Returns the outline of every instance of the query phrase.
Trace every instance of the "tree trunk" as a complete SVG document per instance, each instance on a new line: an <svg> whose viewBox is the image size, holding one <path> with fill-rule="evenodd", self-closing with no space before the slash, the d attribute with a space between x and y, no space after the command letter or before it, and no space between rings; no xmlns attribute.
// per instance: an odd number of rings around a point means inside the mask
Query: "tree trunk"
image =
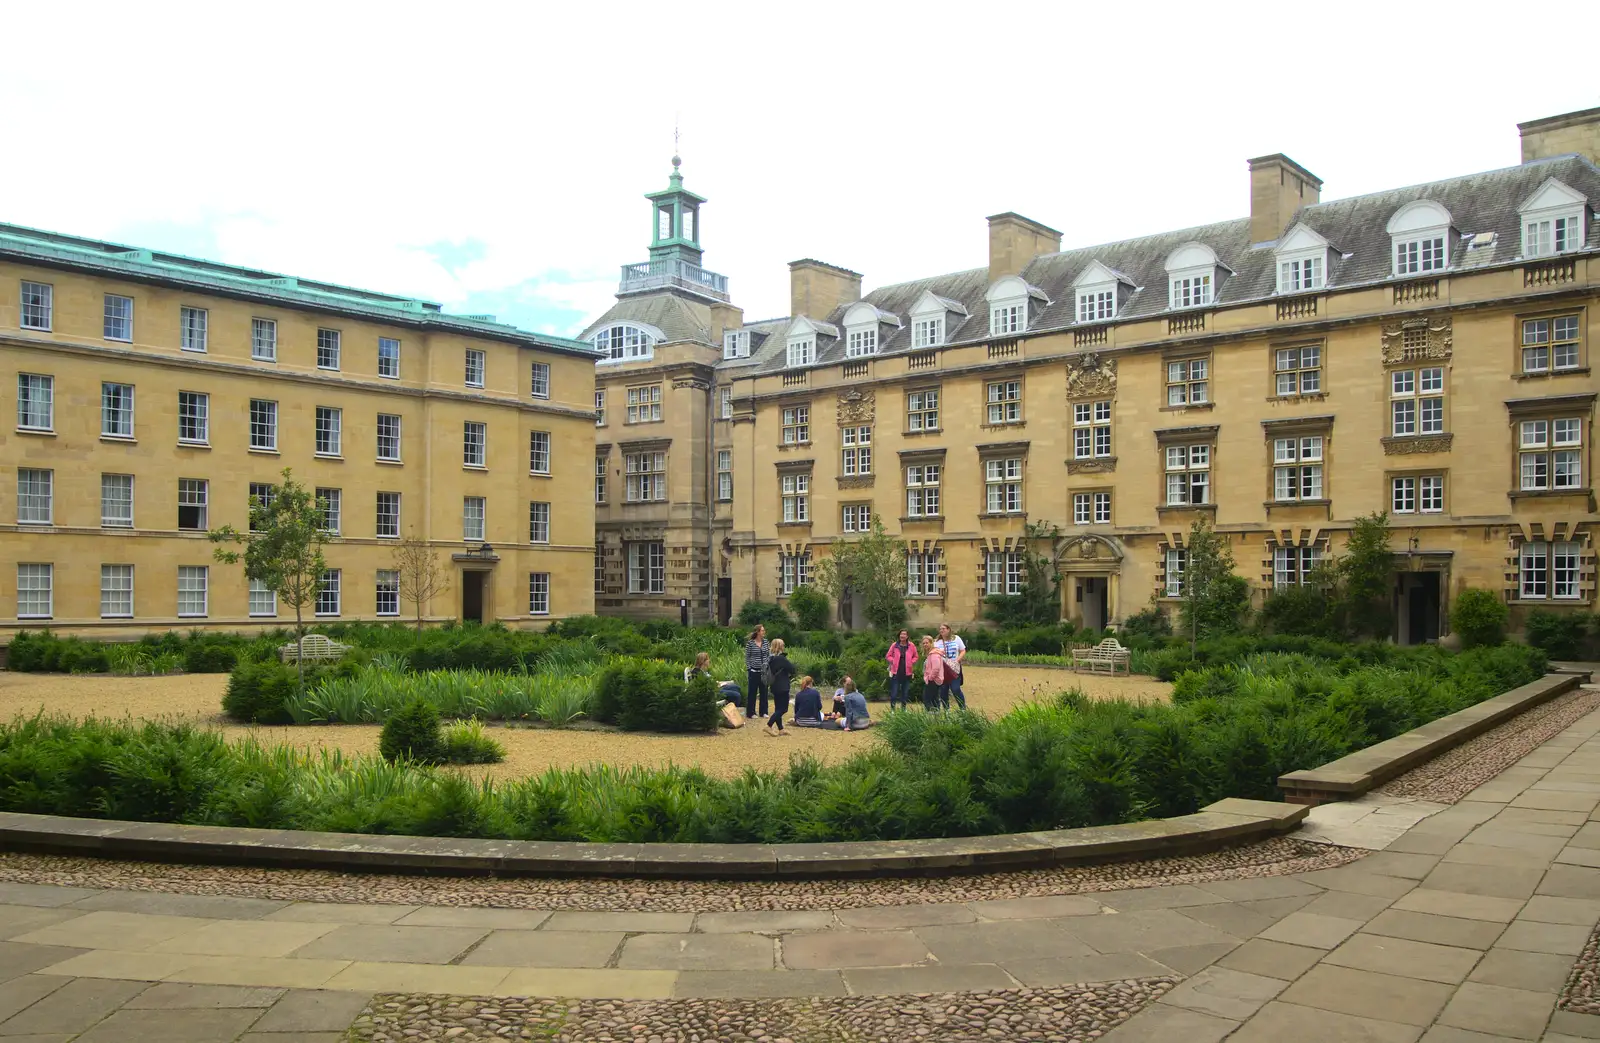
<svg viewBox="0 0 1600 1043"><path fill-rule="evenodd" d="M304 677L303 644L305 629L303 622L303 606L296 605L296 629L297 633L296 652L298 679L298 689L300 693L304 694Z"/></svg>

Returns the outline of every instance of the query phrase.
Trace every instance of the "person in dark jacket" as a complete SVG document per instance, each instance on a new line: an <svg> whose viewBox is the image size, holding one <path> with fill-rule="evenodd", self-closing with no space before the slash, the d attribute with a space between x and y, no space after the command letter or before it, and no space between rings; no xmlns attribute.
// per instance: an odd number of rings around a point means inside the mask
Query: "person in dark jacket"
<svg viewBox="0 0 1600 1043"><path fill-rule="evenodd" d="M822 715L822 704L820 692L814 686L812 676L801 677L799 683L800 687L795 696L794 703L794 724L799 727L822 727L824 723Z"/></svg>
<svg viewBox="0 0 1600 1043"><path fill-rule="evenodd" d="M790 686L795 676L795 669L788 659L782 639L776 639L771 642L766 674L773 701L774 711L767 721L768 734L785 735L783 716L789 709L790 697Z"/></svg>
<svg viewBox="0 0 1600 1043"><path fill-rule="evenodd" d="M745 656L747 668L747 685L745 697L745 717L750 720L756 717L758 708L757 697L759 691L759 712L763 717L767 714L769 690L765 680L765 671L770 655L770 649L766 639L764 625L758 625L749 633L745 646Z"/></svg>
<svg viewBox="0 0 1600 1043"><path fill-rule="evenodd" d="M909 708L909 695L912 679L916 676L913 670L919 658L916 644L910 640L907 630L901 629L896 639L889 647L885 655L889 676L889 702L891 711L897 704L903 708Z"/></svg>

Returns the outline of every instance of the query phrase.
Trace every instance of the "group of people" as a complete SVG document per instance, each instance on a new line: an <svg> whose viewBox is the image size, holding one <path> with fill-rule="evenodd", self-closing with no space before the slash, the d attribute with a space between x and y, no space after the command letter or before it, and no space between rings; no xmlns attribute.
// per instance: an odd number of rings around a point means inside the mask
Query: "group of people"
<svg viewBox="0 0 1600 1043"><path fill-rule="evenodd" d="M964 642L947 624L940 624L937 636L923 635L919 645L911 640L908 631L902 628L884 655L888 667L890 708L907 708L917 665L921 662L921 700L925 711L949 710L952 698L963 711L967 706L962 685L962 668L967 652ZM790 689L797 671L787 657L783 639L767 640L764 625L758 625L748 634L745 646L747 682L744 692L745 718L767 717L766 730L771 735L785 735L784 716L790 709ZM872 726L865 698L858 690L852 678L847 676L835 692L832 712L822 713L821 696L811 676L803 676L796 696L794 724L803 727L837 727L843 730L858 730ZM738 695L737 686L729 684L730 700ZM769 696L773 712L768 716ZM694 669L702 669L698 659Z"/></svg>

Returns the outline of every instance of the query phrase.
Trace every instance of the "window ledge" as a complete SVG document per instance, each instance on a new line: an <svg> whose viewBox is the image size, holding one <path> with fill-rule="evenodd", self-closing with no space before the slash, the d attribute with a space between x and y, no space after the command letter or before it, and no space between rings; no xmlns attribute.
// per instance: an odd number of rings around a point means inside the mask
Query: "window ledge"
<svg viewBox="0 0 1600 1043"><path fill-rule="evenodd" d="M399 459L376 458L375 463L383 465L398 466L402 465L403 461Z"/></svg>
<svg viewBox="0 0 1600 1043"><path fill-rule="evenodd" d="M320 371L331 372L341 372L338 366L334 366L332 367L319 365L315 368Z"/></svg>
<svg viewBox="0 0 1600 1043"><path fill-rule="evenodd" d="M480 383L476 384L468 383L463 386L470 390L484 390L485 385Z"/></svg>
<svg viewBox="0 0 1600 1043"><path fill-rule="evenodd" d="M1331 505L1331 498L1319 498L1317 499L1287 499L1283 500L1275 499L1268 500L1263 502L1264 507L1269 509L1278 508L1288 508L1304 506L1309 507L1326 507Z"/></svg>
<svg viewBox="0 0 1600 1043"><path fill-rule="evenodd" d="M1583 597L1573 598L1552 598L1514 598L1509 600L1508 604L1514 606L1547 607L1545 606L1582 607L1587 606L1591 599Z"/></svg>
<svg viewBox="0 0 1600 1043"><path fill-rule="evenodd" d="M251 355L251 361L266 363L275 365L278 360L274 357L271 358Z"/></svg>
<svg viewBox="0 0 1600 1043"><path fill-rule="evenodd" d="M314 453L314 458L318 459L343 461L344 457L340 454L336 453L320 453Z"/></svg>
<svg viewBox="0 0 1600 1043"><path fill-rule="evenodd" d="M550 471L541 472L535 471L530 471L528 476L538 478L543 478L547 479L553 477Z"/></svg>
<svg viewBox="0 0 1600 1043"><path fill-rule="evenodd" d="M250 447L248 453L259 455L267 455L278 456L282 454L279 450L272 448Z"/></svg>
<svg viewBox="0 0 1600 1043"><path fill-rule="evenodd" d="M1158 504L1156 508L1157 512L1215 512L1218 507L1214 504Z"/></svg>
<svg viewBox="0 0 1600 1043"><path fill-rule="evenodd" d="M29 435L51 437L55 437L56 433L53 429L21 427L20 426L16 428L16 433L25 435Z"/></svg>
<svg viewBox="0 0 1600 1043"><path fill-rule="evenodd" d="M814 444L809 440L804 441L790 442L782 442L778 443L777 448L780 452L799 449L808 449Z"/></svg>
<svg viewBox="0 0 1600 1043"><path fill-rule="evenodd" d="M1207 402L1205 403L1196 403L1185 405L1166 405L1159 408L1160 412L1181 412L1193 410L1208 411L1215 408L1215 402Z"/></svg>
<svg viewBox="0 0 1600 1043"><path fill-rule="evenodd" d="M212 447L209 442L183 441L179 441L176 446L180 449L199 449L210 450Z"/></svg>
<svg viewBox="0 0 1600 1043"><path fill-rule="evenodd" d="M733 502L732 498L727 498L719 497L713 502L720 504L730 504Z"/></svg>
<svg viewBox="0 0 1600 1043"><path fill-rule="evenodd" d="M1511 378L1518 381L1547 379L1570 376L1588 376L1592 372L1588 366L1565 369L1512 373Z"/></svg>
<svg viewBox="0 0 1600 1043"><path fill-rule="evenodd" d="M487 465L477 464L462 464L463 470L482 472L487 472L488 470Z"/></svg>
<svg viewBox="0 0 1600 1043"><path fill-rule="evenodd" d="M980 430L1017 430L1026 428L1026 420L1018 420L1016 421L1007 421L995 423L984 423L979 425Z"/></svg>
<svg viewBox="0 0 1600 1043"><path fill-rule="evenodd" d="M901 432L903 437L916 437L926 435L938 435L943 433L942 427L938 428L907 429Z"/></svg>
<svg viewBox="0 0 1600 1043"><path fill-rule="evenodd" d="M1328 397L1328 391L1288 395L1268 395L1265 401L1288 404L1307 402L1318 402L1325 401Z"/></svg>
<svg viewBox="0 0 1600 1043"><path fill-rule="evenodd" d="M1543 498L1582 497L1591 497L1594 491L1590 486L1585 488L1532 490L1509 490L1507 496L1513 500L1526 498L1530 499Z"/></svg>
<svg viewBox="0 0 1600 1043"><path fill-rule="evenodd" d="M977 514L980 519L996 520L1015 519L1026 521L1027 517L1027 512L985 512Z"/></svg>
<svg viewBox="0 0 1600 1043"><path fill-rule="evenodd" d="M99 440L106 443L137 444L137 438L132 436L123 436L102 434Z"/></svg>
<svg viewBox="0 0 1600 1043"><path fill-rule="evenodd" d="M939 515L928 515L911 517L905 516L901 516L899 520L904 524L913 524L926 522L930 522L942 524L945 520L945 516L941 514Z"/></svg>
<svg viewBox="0 0 1600 1043"><path fill-rule="evenodd" d="M811 520L802 521L780 522L776 523L777 528L810 528L813 524Z"/></svg>

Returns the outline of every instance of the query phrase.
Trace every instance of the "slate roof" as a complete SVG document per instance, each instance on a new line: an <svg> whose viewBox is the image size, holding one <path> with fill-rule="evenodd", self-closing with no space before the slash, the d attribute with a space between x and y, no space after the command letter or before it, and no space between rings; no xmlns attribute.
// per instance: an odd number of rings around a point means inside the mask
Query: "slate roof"
<svg viewBox="0 0 1600 1043"><path fill-rule="evenodd" d="M579 340L587 340L605 326L620 322L646 323L660 330L668 341L692 341L711 345L711 320L709 307L668 291L654 293L621 298L579 335Z"/></svg>
<svg viewBox="0 0 1600 1043"><path fill-rule="evenodd" d="M1521 253L1521 231L1518 208L1552 176L1587 197L1591 211L1600 205L1600 167L1579 156L1561 156L1497 170L1302 207L1279 233L1284 235L1300 221L1328 240L1333 251L1326 285L1333 290L1392 280L1392 242L1386 225L1400 207L1417 199L1432 199L1448 209L1459 238L1452 251L1452 270L1513 262ZM1052 301L1032 317L1030 333L1066 329L1076 324L1074 281L1094 260L1125 276L1137 288L1121 302L1118 319L1138 319L1168 313L1167 257L1178 247L1193 241L1209 246L1226 269L1215 291L1215 305L1222 307L1273 298L1276 286L1276 257L1271 244L1251 244L1248 217L1129 240L1069 250L1033 259L1019 275ZM945 344L974 343L988 339L989 308L983 296L989 285L987 266L874 289L863 300L900 317L903 328L880 326L879 355L910 350L912 333L908 311L925 290L962 303L969 316L949 315ZM724 361L721 368L773 372L786 367L786 335L793 318L760 323L767 338L748 360ZM844 342L824 339L818 346L817 367L843 361ZM1600 249L1600 222L1590 220L1585 250ZM847 303L825 318L840 325ZM1482 248L1483 232L1495 235L1494 246ZM1477 235L1480 247L1469 251L1468 237Z"/></svg>

